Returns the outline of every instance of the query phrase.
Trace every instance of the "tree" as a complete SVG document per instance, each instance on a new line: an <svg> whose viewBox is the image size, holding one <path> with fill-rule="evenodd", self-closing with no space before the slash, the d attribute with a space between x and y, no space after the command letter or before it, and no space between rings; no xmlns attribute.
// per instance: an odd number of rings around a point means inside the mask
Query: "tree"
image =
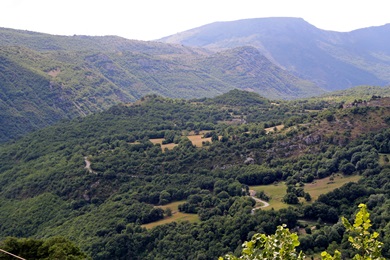
<svg viewBox="0 0 390 260"><path fill-rule="evenodd" d="M355 260L383 260L385 259L381 254L383 243L377 240L380 235L376 232L371 233L369 230L371 226L371 221L369 218L370 215L367 211L367 206L364 204L360 204L358 207L360 208L359 212L356 214L355 221L353 225L344 217L342 217L342 221L344 226L346 227L346 231L351 234L348 239L352 246L357 252L353 258ZM331 256L328 252L323 252L321 255L323 260L337 260L341 259L341 253L336 250L334 256Z"/></svg>
<svg viewBox="0 0 390 260"><path fill-rule="evenodd" d="M242 252L240 257L229 254L224 257L220 257L219 260L233 260L244 259L248 260L263 259L283 260L298 259L305 259L305 255L301 252L296 252L296 247L300 245L297 233L291 233L284 223L282 226L278 226L274 235L254 234L250 241L244 242ZM370 233L369 229L371 226L369 217L370 215L367 211L367 206L364 204L359 204L360 209L356 216L354 224L352 226L346 218L342 217L342 224L346 227L346 231L351 234L348 239L352 246L357 252L353 259L356 260L384 260L381 254L383 243L377 240L379 234L376 232ZM341 260L341 252L336 250L333 256L326 252L322 252L321 256L323 260ZM326 238L323 234L321 239L325 242Z"/></svg>
<svg viewBox="0 0 390 260"><path fill-rule="evenodd" d="M296 194L294 193L288 193L283 197L283 201L288 204L298 204L299 202L299 200Z"/></svg>
<svg viewBox="0 0 390 260"><path fill-rule="evenodd" d="M352 174L355 170L355 166L351 163L350 162L346 163L340 166L340 171L344 172L342 173L348 175Z"/></svg>
<svg viewBox="0 0 390 260"><path fill-rule="evenodd" d="M165 211L166 216L171 217L172 215L172 210L170 208L166 208Z"/></svg>
<svg viewBox="0 0 390 260"><path fill-rule="evenodd" d="M291 233L285 224L281 226L278 226L276 231L274 235L257 234L253 235L251 241L244 242L243 246L242 255L238 258L233 255L227 255L224 257L220 257L219 260L253 259L278 259L289 260L304 259L304 255L301 250L301 252L296 252L296 247L300 245L297 233Z"/></svg>
<svg viewBox="0 0 390 260"><path fill-rule="evenodd" d="M91 259L70 241L62 237L55 237L45 240L36 239L30 238L19 238L9 237L0 243L1 248L8 252L23 258L30 259L75 259L73 260L82 259ZM10 255L0 254L0 259L16 259Z"/></svg>
<svg viewBox="0 0 390 260"><path fill-rule="evenodd" d="M164 190L160 193L159 199L159 203L160 205L164 205L170 202L171 200L171 195L168 191Z"/></svg>
<svg viewBox="0 0 390 260"><path fill-rule="evenodd" d="M308 202L310 202L312 199L310 194L306 192L304 195L305 200Z"/></svg>

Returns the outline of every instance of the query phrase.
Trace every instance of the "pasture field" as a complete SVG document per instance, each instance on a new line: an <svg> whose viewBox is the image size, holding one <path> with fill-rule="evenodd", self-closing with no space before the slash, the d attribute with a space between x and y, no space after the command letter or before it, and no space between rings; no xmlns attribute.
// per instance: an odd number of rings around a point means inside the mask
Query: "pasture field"
<svg viewBox="0 0 390 260"><path fill-rule="evenodd" d="M198 135L187 136L188 138L192 143L194 145L197 147L203 147L203 142L206 142L207 141L211 143L212 141L211 142L211 137L207 138L203 138L203 135L200 134Z"/></svg>
<svg viewBox="0 0 390 260"><path fill-rule="evenodd" d="M333 176L333 180L330 180L331 177L328 177L321 179L316 180L309 184L305 184L304 191L310 193L313 202L318 199L319 195L329 192L349 182L356 182L362 177L358 175L344 176L342 174L338 174ZM258 192L263 191L271 198L269 202L270 206L262 209L267 210L273 209L277 210L291 206L283 202L283 198L286 193L286 186L284 182L280 182L275 184L267 185L250 186L249 188ZM303 199L299 200L304 204L309 202L307 202Z"/></svg>
<svg viewBox="0 0 390 260"><path fill-rule="evenodd" d="M162 142L166 139L162 138L156 138L154 139L148 139L154 144L162 144Z"/></svg>
<svg viewBox="0 0 390 260"><path fill-rule="evenodd" d="M267 185L250 186L249 189L254 190L257 192L263 191L270 197L270 201L268 201L270 205L271 206L263 208L263 210L269 210L273 208L273 209L277 210L288 207L288 205L283 202L282 201L282 200L286 193L286 186L284 182L281 182L273 184Z"/></svg>
<svg viewBox="0 0 390 260"><path fill-rule="evenodd" d="M187 137L192 143L194 145L197 147L203 147L203 142L205 142L207 141L211 143L211 137L209 138L203 138L204 134L204 133L201 132L200 134L196 135L188 135ZM154 139L150 139L150 141L154 144L160 144L163 152L167 147L170 150L174 148L174 147L178 145L173 143L165 144L163 146L162 142L166 139L162 138L158 138Z"/></svg>
<svg viewBox="0 0 390 260"><path fill-rule="evenodd" d="M161 225L173 222L179 222L188 221L193 223L196 222L200 222L199 218L197 214L191 214L179 212L178 207L179 204L184 204L185 200L181 201L178 201L174 202L161 206L156 206L165 210L168 208L170 208L172 212L172 216L168 217L168 216L164 217L164 219L150 223L142 225L142 227L144 227L148 229Z"/></svg>
<svg viewBox="0 0 390 260"><path fill-rule="evenodd" d="M330 192L331 191L335 189L340 187L349 182L357 182L361 177L362 176L358 175L345 176L341 174L338 174L333 177L333 181L328 177L323 179L315 180L313 183L305 184L304 188L305 192L307 192L311 195L312 199L312 201L314 201L318 199L319 195Z"/></svg>

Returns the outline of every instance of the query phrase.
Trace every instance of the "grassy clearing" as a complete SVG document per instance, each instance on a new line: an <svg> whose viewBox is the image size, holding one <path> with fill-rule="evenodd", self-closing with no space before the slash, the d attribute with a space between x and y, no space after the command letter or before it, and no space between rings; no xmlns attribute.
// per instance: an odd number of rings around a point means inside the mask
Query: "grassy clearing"
<svg viewBox="0 0 390 260"><path fill-rule="evenodd" d="M333 181L330 180L331 176L323 179L315 180L313 183L307 184L304 187L305 192L308 192L311 196L313 201L317 199L318 199L319 195L327 193L335 189L340 187L349 182L356 182L362 177L358 175L346 176L344 176L340 174L338 174L333 177Z"/></svg>
<svg viewBox="0 0 390 260"><path fill-rule="evenodd" d="M157 138L155 139L148 139L154 144L162 144L162 142L166 139L162 138Z"/></svg>
<svg viewBox="0 0 390 260"><path fill-rule="evenodd" d="M283 129L284 127L283 123L282 125L278 125L273 127L266 128L263 130L265 130L267 134L271 132L272 132L276 131L274 130L276 126L277 131L279 131Z"/></svg>
<svg viewBox="0 0 390 260"><path fill-rule="evenodd" d="M179 145L177 144L171 143L167 144L162 144L162 142L166 139L162 138L157 138L155 139L150 139L150 141L154 144L160 144L161 146L162 151L164 151L166 147L168 150L172 150L175 146Z"/></svg>
<svg viewBox="0 0 390 260"><path fill-rule="evenodd" d="M268 185L250 186L250 190L254 190L257 192L263 191L271 198L269 202L270 206L265 208L262 209L264 210L269 210L273 208L273 209L277 210L288 207L288 205L282 202L282 200L286 193L286 187L284 182L279 182L279 183Z"/></svg>
<svg viewBox="0 0 390 260"><path fill-rule="evenodd" d="M390 165L390 154L380 154L379 157L380 155L379 162L382 167L383 166Z"/></svg>
<svg viewBox="0 0 390 260"><path fill-rule="evenodd" d="M332 182L329 177L313 181L315 182L308 184L307 183L304 187L305 192L308 192L311 196L313 201L318 199L319 195L327 193L335 189L340 187L349 182L356 182L362 177L358 175L345 176L338 174L334 176ZM269 202L270 206L263 209L268 210L272 209L278 210L289 206L282 201L284 196L286 193L286 186L284 182L281 182L276 184L268 185L251 186L250 189L254 190L258 192L263 191L271 198ZM302 198L301 202L306 203Z"/></svg>
<svg viewBox="0 0 390 260"><path fill-rule="evenodd" d="M203 147L203 142L206 142L207 141L211 143L212 141L211 142L211 137L209 138L203 138L203 135L195 135L191 136L187 136L194 146L195 145L197 147Z"/></svg>
<svg viewBox="0 0 390 260"><path fill-rule="evenodd" d="M165 217L164 219L154 222L143 225L142 226L148 229L161 225L166 224L173 222L179 222L188 221L193 223L198 222L200 221L198 215L196 214L191 214L179 212L178 207L179 204L182 204L186 201L182 200L184 201L179 201L170 203L163 206L159 206L157 207L164 209L170 208L172 211L172 216L170 217Z"/></svg>
<svg viewBox="0 0 390 260"><path fill-rule="evenodd" d="M191 135L187 136L188 138L192 143L194 145L197 147L203 147L203 142L209 141L211 144L211 137L209 138L205 138L203 137L205 132L201 132L200 134L196 135ZM166 144L162 144L162 142L166 139L162 138L158 138L154 139L150 139L150 141L154 144L160 144L163 152L165 149L166 148L170 150L174 148L174 147L178 145L173 143Z"/></svg>

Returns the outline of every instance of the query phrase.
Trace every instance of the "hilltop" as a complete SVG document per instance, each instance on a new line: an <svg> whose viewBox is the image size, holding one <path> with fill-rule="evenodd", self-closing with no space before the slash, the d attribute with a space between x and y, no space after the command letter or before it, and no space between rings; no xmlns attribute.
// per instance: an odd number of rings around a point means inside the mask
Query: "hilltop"
<svg viewBox="0 0 390 260"><path fill-rule="evenodd" d="M300 18L279 17L281 18L264 18L250 19L226 22L218 22L206 25L160 39L160 42L180 44L186 46L201 47L217 51L243 46L251 46L256 48L271 61L297 76L311 81L329 91L339 90L360 85L373 85L384 86L390 84L390 38L386 36L390 34L390 24L376 27L371 27L343 33L319 29Z"/></svg>

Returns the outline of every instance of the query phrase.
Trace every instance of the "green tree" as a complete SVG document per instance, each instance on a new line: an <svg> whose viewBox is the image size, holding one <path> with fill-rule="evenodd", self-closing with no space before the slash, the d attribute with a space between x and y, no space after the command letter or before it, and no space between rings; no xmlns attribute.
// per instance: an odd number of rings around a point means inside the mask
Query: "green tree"
<svg viewBox="0 0 390 260"><path fill-rule="evenodd" d="M288 204L298 204L299 202L299 200L296 194L294 193L288 193L283 197L283 201Z"/></svg>
<svg viewBox="0 0 390 260"><path fill-rule="evenodd" d="M352 246L357 252L353 258L355 260L383 260L385 259L381 254L383 243L377 240L380 235L376 232L371 233L369 230L371 226L371 222L369 218L370 215L367 211L367 206L364 204L360 204L358 207L360 208L359 212L356 214L355 221L353 225L344 217L342 217L342 221L345 227L347 232L351 234L348 239ZM323 260L341 260L341 253L336 250L333 256L326 252L323 252L321 255Z"/></svg>
<svg viewBox="0 0 390 260"><path fill-rule="evenodd" d="M29 238L19 238L9 237L0 243L1 248L6 251L13 254L23 258L30 259L62 259L66 260L89 259L85 253L84 253L76 246L70 241L62 237L55 237L45 240ZM16 259L12 256L7 254L1 253L0 258L1 260Z"/></svg>
<svg viewBox="0 0 390 260"><path fill-rule="evenodd" d="M251 241L244 242L243 247L242 254L239 258L233 255L227 255L224 257L220 257L219 260L253 259L272 259L289 260L304 259L304 255L302 251L298 253L295 248L300 245L297 233L290 233L289 229L284 225L278 226L276 231L274 235L257 234L253 235Z"/></svg>
<svg viewBox="0 0 390 260"><path fill-rule="evenodd" d="M305 200L308 202L310 202L312 199L310 194L309 193L305 193L304 196Z"/></svg>
<svg viewBox="0 0 390 260"><path fill-rule="evenodd" d="M285 260L294 259L304 259L305 255L301 252L296 252L296 247L300 245L297 234L291 232L287 229L285 223L281 226L278 226L274 235L254 234L250 241L244 242L241 256L237 257L231 254L219 258L219 260L233 260L244 259L248 260L261 259ZM342 217L343 224L346 228L346 232L351 234L348 239L352 246L357 251L353 259L356 260L384 260L385 258L381 254L383 243L377 240L379 235L376 231L372 233L369 230L371 225L369 217L370 215L367 211L367 207L364 203L359 205L360 209L356 216L353 226L346 218ZM322 251L321 256L323 260L341 260L342 253L336 249L333 255ZM323 236L322 240L327 239Z"/></svg>

